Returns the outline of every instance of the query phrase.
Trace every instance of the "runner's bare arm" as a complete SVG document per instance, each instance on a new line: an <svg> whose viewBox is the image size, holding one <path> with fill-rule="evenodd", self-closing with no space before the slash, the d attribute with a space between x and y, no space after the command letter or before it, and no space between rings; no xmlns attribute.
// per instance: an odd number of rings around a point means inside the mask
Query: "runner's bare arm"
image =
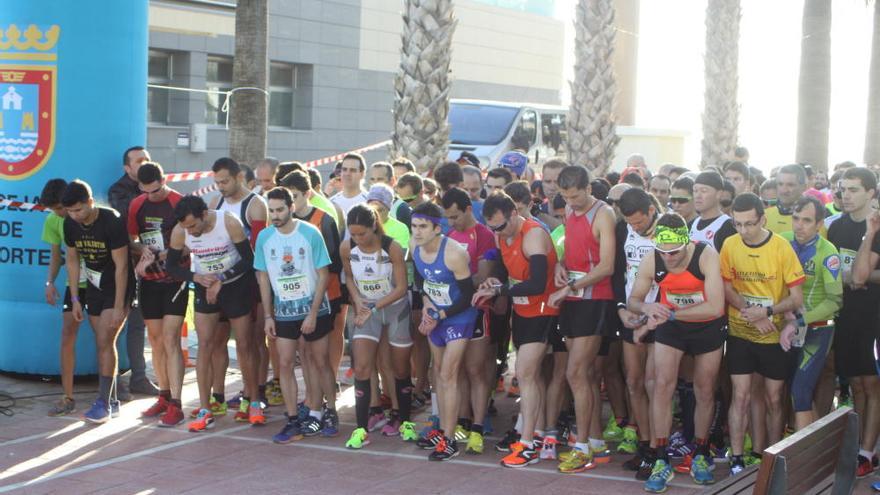
<svg viewBox="0 0 880 495"><path fill-rule="evenodd" d="M346 289L349 293L351 302L355 307L355 311L363 308L363 304L360 295L357 284L353 283L354 280L350 257L351 253L351 241L349 239L344 241L340 245L340 255L342 262L346 280L353 282L345 284Z"/></svg>
<svg viewBox="0 0 880 495"><path fill-rule="evenodd" d="M394 281L394 289L387 295L378 301L375 306L379 310L398 301L406 295L408 289L407 284L407 272L404 257L403 248L396 242L392 242L389 250L389 254L392 262L392 274ZM348 277L347 280L353 280Z"/></svg>
<svg viewBox="0 0 880 495"><path fill-rule="evenodd" d="M65 260L68 277L68 285L72 298L78 298L79 294L80 261L80 257L76 248L68 245Z"/></svg>
<svg viewBox="0 0 880 495"><path fill-rule="evenodd" d="M119 310L125 306L125 297L128 289L129 255L129 250L127 245L112 250L111 254L115 267L115 302L114 309Z"/></svg>
<svg viewBox="0 0 880 495"><path fill-rule="evenodd" d="M462 246L457 243L451 242L447 243L445 252L443 253L446 266L452 271L461 294L457 301L453 302L452 306L441 312L441 318L445 319L460 313L470 308L472 299L475 292L469 265L469 256Z"/></svg>
<svg viewBox="0 0 880 495"><path fill-rule="evenodd" d="M877 212L873 212L868 218L866 222L867 228L855 258L852 270L852 283L857 286L865 285L869 280L871 273L877 266L880 256L872 250L877 232L880 227L880 216Z"/></svg>
<svg viewBox="0 0 880 495"><path fill-rule="evenodd" d="M737 309L741 311L746 307L746 302L744 298L738 293L734 289L731 281L724 280L724 285L725 301L732 306Z"/></svg>
<svg viewBox="0 0 880 495"><path fill-rule="evenodd" d="M630 296L627 302L627 309L634 313L641 313L645 303L645 299L652 287L655 265L653 253L650 253L642 258Z"/></svg>

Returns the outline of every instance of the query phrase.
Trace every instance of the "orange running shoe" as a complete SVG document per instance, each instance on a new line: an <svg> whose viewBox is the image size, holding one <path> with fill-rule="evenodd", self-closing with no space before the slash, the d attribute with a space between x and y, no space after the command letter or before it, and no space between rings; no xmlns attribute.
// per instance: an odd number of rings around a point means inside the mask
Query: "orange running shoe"
<svg viewBox="0 0 880 495"><path fill-rule="evenodd" d="M693 459L692 454L688 454L683 457L681 462L674 466L674 471L678 473L685 474L689 474L691 470L691 467Z"/></svg>
<svg viewBox="0 0 880 495"><path fill-rule="evenodd" d="M253 426L262 426L266 424L266 419L262 408L262 404L258 401L252 401L248 409L249 423Z"/></svg>
<svg viewBox="0 0 880 495"><path fill-rule="evenodd" d="M511 453L504 457L500 462L502 466L512 468L520 468L539 462L539 455L537 451L534 447L527 447L523 442L517 442L511 446Z"/></svg>
<svg viewBox="0 0 880 495"><path fill-rule="evenodd" d="M202 409L196 419L190 422L188 428L190 432L203 432L214 427L214 419L212 413L206 409Z"/></svg>

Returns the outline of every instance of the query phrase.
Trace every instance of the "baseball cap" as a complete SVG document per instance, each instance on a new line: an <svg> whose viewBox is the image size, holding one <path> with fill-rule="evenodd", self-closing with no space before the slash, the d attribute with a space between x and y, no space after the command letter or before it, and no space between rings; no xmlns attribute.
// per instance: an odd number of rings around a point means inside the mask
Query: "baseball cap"
<svg viewBox="0 0 880 495"><path fill-rule="evenodd" d="M508 169L516 175L521 177L525 172L528 162L528 158L524 153L517 151L511 151L504 154L499 160L499 165Z"/></svg>
<svg viewBox="0 0 880 495"><path fill-rule="evenodd" d="M480 161L478 157L472 153L467 151L462 151L460 155L457 160L457 163L464 165L472 165L479 168L480 166Z"/></svg>
<svg viewBox="0 0 880 495"><path fill-rule="evenodd" d="M391 188L384 184L375 184L370 189L367 196L367 202L377 201L383 204L389 211L393 202L393 192Z"/></svg>

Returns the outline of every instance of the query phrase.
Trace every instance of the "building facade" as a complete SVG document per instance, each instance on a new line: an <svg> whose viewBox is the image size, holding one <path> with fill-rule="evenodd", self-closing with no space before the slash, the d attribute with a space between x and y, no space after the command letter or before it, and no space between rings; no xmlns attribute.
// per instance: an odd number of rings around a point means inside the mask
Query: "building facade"
<svg viewBox="0 0 880 495"><path fill-rule="evenodd" d="M393 79L399 60L402 0L269 0L269 117L268 154L283 160L306 161L373 144L389 137L392 125ZM235 16L234 0L151 0L149 14L148 150L170 172L205 170L219 157L227 154L225 92L235 87L232 78ZM456 2L457 27L453 45L453 97L559 104L562 79L564 25L552 16L553 0L460 0ZM381 149L367 155L372 161L387 157Z"/></svg>

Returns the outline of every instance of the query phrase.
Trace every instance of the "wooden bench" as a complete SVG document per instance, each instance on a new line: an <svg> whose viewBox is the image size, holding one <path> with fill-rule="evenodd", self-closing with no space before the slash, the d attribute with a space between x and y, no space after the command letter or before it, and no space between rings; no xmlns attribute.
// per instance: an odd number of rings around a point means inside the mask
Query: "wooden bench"
<svg viewBox="0 0 880 495"><path fill-rule="evenodd" d="M766 449L763 453L761 466L752 466L737 476L729 478L711 487L706 493L724 495L752 494L759 495L812 495L816 494L851 495L854 486L857 463L859 430L858 417L850 408L845 407L836 410L800 431Z"/></svg>

